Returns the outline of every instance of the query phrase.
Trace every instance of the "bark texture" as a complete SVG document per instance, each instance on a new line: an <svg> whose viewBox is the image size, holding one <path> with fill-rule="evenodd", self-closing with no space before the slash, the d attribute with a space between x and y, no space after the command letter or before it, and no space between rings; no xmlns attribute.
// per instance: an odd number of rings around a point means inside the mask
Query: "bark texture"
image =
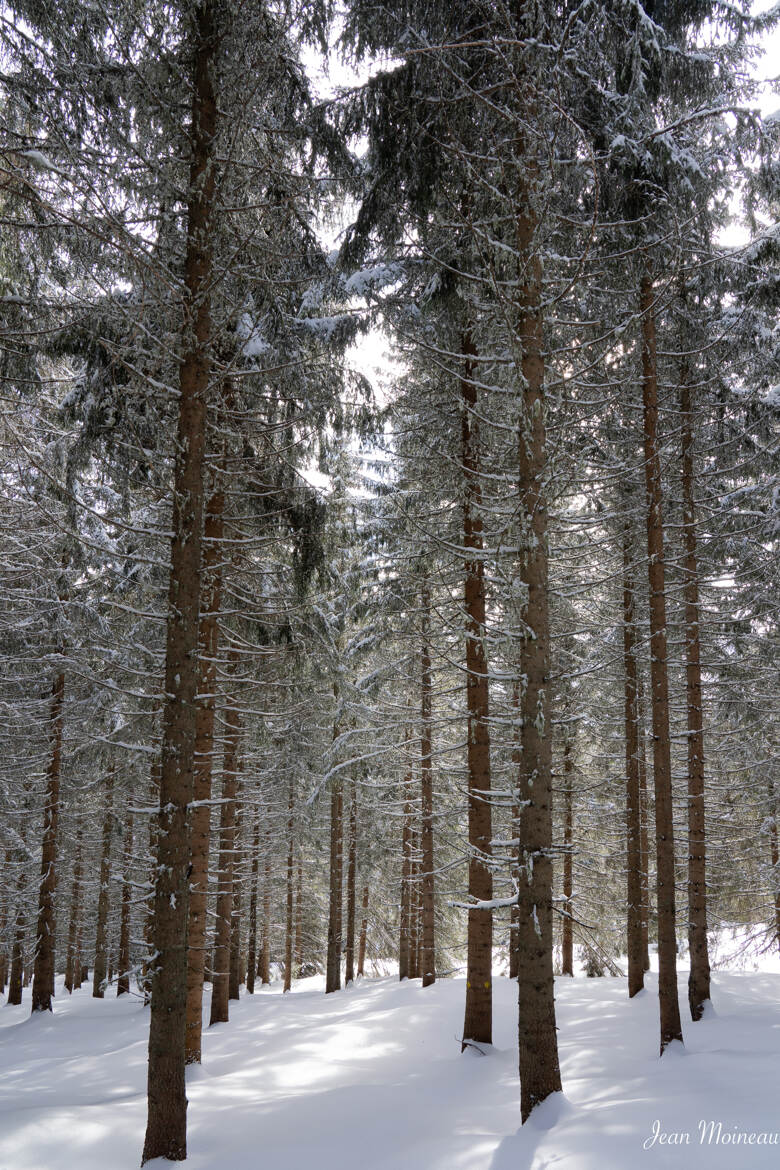
<svg viewBox="0 0 780 1170"><path fill-rule="evenodd" d="M240 717L232 696L228 696L224 712L224 739L219 841L219 855L217 884L216 923L214 947L210 1025L229 1021L231 950L233 926L234 870L236 851L236 804L238 792L238 757L240 730ZM235 664L235 652L231 651L231 666Z"/></svg>
<svg viewBox="0 0 780 1170"><path fill-rule="evenodd" d="M92 994L94 998L104 998L108 969L108 944L107 939L110 896L110 874L111 850L114 827L113 798L114 782L114 773L113 769L108 773L106 784L104 821L103 823L96 933Z"/></svg>
<svg viewBox="0 0 780 1170"><path fill-rule="evenodd" d="M642 339L642 371L648 562L650 605L651 694L656 840L660 1028L660 1048L661 1054L675 1040L683 1041L677 987L675 919L675 875L666 621L664 545L661 467L658 446L658 386L653 281L646 270L641 278L640 303Z"/></svg>
<svg viewBox="0 0 780 1170"><path fill-rule="evenodd" d="M630 521L626 520L623 537L623 620L624 706L626 784L627 899L626 903L627 925L628 991L630 999L644 988L643 918L639 749L638 675L636 651L635 591L632 565L633 549Z"/></svg>
<svg viewBox="0 0 780 1170"><path fill-rule="evenodd" d="M185 287L181 338L176 461L174 471L171 562L167 624L159 821L153 938L156 966L152 978L148 1076L148 1114L142 1164L159 1156L173 1161L186 1159L186 1062L187 942L190 848L188 810L193 796L198 673L198 649L204 497L203 473L208 389L211 376L211 292L213 277L213 223L216 194L216 150L217 106L214 84L218 46L215 0L203 0L193 12L193 69L190 167L184 271Z"/></svg>
<svg viewBox="0 0 780 1170"><path fill-rule="evenodd" d="M357 787L354 778L350 785L349 845L348 850L347 885L346 945L345 964L345 986L354 982L355 970L356 882L357 846Z"/></svg>
<svg viewBox="0 0 780 1170"><path fill-rule="evenodd" d="M212 777L214 753L214 728L217 682L217 658L219 647L219 613L221 606L225 495L222 465L215 469L212 491L205 509L202 578L202 599L199 623L199 671L196 719L193 795L194 806L190 812L191 866L188 920L187 993L185 1039L185 1059L187 1064L200 1063L202 1040L202 1007L207 939L207 905L210 838Z"/></svg>
<svg viewBox="0 0 780 1170"><path fill-rule="evenodd" d="M707 934L705 791L705 775L697 543L694 485L693 420L690 379L687 363L682 364L680 398L682 449L682 476L684 560L685 638L687 717L688 813L688 934L690 965L688 995L691 1018L695 1022L702 1018L705 1003L710 999L710 969Z"/></svg>
<svg viewBox="0 0 780 1170"><path fill-rule="evenodd" d="M64 711L65 673L60 671L53 680L49 720L50 745L42 841L41 879L39 893L32 995L32 1012L51 1010L54 992L55 938L56 925L54 900L57 882L57 837L59 813Z"/></svg>
<svg viewBox="0 0 780 1170"><path fill-rule="evenodd" d="M421 672L420 773L421 777L420 798L421 802L419 880L417 888L419 901L416 972L421 975L423 988L435 983L435 896L433 818L432 719L432 679L429 635L430 613L430 596L426 584L422 595L423 621L421 656L420 662Z"/></svg>
<svg viewBox="0 0 780 1170"><path fill-rule="evenodd" d="M117 996L130 992L130 973L131 965L130 942L130 924L132 900L133 845L134 835L134 818L131 806L132 802L129 798L127 803L123 855L123 874L120 921L120 931L118 959Z"/></svg>
<svg viewBox="0 0 780 1170"><path fill-rule="evenodd" d="M518 920L519 1067L521 1086L521 1116L524 1123L536 1106L561 1087L554 1000L552 917L552 759L547 531L547 510L545 494L546 435L544 393L543 324L541 305L541 265L535 246L536 219L532 208L534 167L529 160L529 181L517 223L517 247L524 266L524 282L518 291L517 338L521 349L520 430L518 449L519 506L525 544L520 566L521 588L527 598L523 613L528 635L522 641L520 673L525 682L522 692L521 760L519 778L520 822Z"/></svg>
<svg viewBox="0 0 780 1170"><path fill-rule="evenodd" d="M562 958L562 976L573 976L573 832L573 759L571 739L567 731L564 743L563 760L563 791L564 807L563 874L562 891L565 902L561 936Z"/></svg>
<svg viewBox="0 0 780 1170"><path fill-rule="evenodd" d="M461 457L463 476L463 541L466 552L464 576L467 733L469 873L469 898L475 901L491 901L493 894L492 871L490 867L492 835L488 668L485 645L486 627L486 596L483 551L483 525L480 509L482 495L480 478L478 428L476 422L477 389L474 377L475 350L471 336L467 331L460 340L465 360L461 381ZM472 909L468 910L466 997L462 1047L469 1041L492 1044L492 954L493 930L492 911Z"/></svg>

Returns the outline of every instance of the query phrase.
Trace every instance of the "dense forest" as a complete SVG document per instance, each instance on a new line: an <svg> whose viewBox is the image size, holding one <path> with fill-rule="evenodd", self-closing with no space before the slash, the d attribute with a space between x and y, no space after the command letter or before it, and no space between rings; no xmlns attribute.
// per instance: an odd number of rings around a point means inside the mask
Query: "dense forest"
<svg viewBox="0 0 780 1170"><path fill-rule="evenodd" d="M756 77L780 6L756 16L747 0L395 0L311 0L7 0L0 16L0 992L56 1020L62 996L137 997L148 1030L148 1121L138 1158L186 1158L188 1066L200 1063L207 1026L226 1023L237 999L320 974L326 995L382 973L428 986L460 975L463 1061L493 1043L494 982L517 983L517 1125L562 1090L555 980L578 973L624 979L626 1000L652 980L660 1062L709 1016L712 942L731 927L752 955L780 949L780 687L780 120ZM385 349L377 377L359 356ZM677 966L685 962L688 1004L680 1002Z"/></svg>

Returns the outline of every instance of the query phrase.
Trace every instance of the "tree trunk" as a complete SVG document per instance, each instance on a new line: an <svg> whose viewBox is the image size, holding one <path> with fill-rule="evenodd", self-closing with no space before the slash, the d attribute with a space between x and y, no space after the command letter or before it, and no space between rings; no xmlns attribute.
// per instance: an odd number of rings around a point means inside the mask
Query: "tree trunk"
<svg viewBox="0 0 780 1170"><path fill-rule="evenodd" d="M476 353L470 334L466 332L460 341L465 360L461 381L461 456L463 472L463 537L467 558L464 564L465 634L467 725L468 815L469 861L468 871L469 897L475 901L490 901L493 896L492 871L490 867L492 828L490 796L489 683L485 643L486 599L483 552L483 525L480 510L482 493L479 475L478 430L474 414L477 402L473 359ZM469 1040L481 1043L492 1043L492 959L493 929L492 910L469 909L468 913L466 997L462 1049Z"/></svg>
<svg viewBox="0 0 780 1170"><path fill-rule="evenodd" d="M412 855L413 809L411 794L412 774L408 773L404 778L403 785L405 794L402 833L402 858L401 895L399 925L399 980L410 978L412 889Z"/></svg>
<svg viewBox="0 0 780 1170"><path fill-rule="evenodd" d="M62 754L65 682L64 672L60 671L53 681L49 721L50 747L44 815L42 846L41 877L39 893L35 956L32 995L32 1012L51 1010L54 990L55 944L55 909L54 902L56 887L57 842Z"/></svg>
<svg viewBox="0 0 780 1170"><path fill-rule="evenodd" d="M291 778L289 789L288 804L288 818L287 825L288 845L286 871L286 910L285 933L285 959L283 992L290 992L292 985L292 976L294 937L294 852L295 846L294 831L295 793L294 784Z"/></svg>
<svg viewBox="0 0 780 1170"><path fill-rule="evenodd" d="M218 47L214 0L202 0L193 11L193 64L191 149L184 276L186 288L181 335L176 461L174 470L171 563L167 625L159 826L153 936L156 966L152 979L148 1080L148 1114L142 1164L157 1157L180 1161L186 1158L186 1063L187 945L190 850L188 807L193 797L198 672L198 653L203 511L203 471L208 390L212 372L210 352L213 220L216 194L216 143L217 106L214 88Z"/></svg>
<svg viewBox="0 0 780 1170"><path fill-rule="evenodd" d="M260 959L258 974L261 980L261 984L266 985L270 984L270 942L271 920L271 871L270 848L270 830L266 835L266 852L264 864L263 899L263 918Z"/></svg>
<svg viewBox="0 0 780 1170"><path fill-rule="evenodd" d="M646 973L650 970L649 941L650 901L649 864L650 853L649 842L649 821L644 720L642 713L642 701L643 697L642 676L640 671L638 679L639 719L638 733L639 739L639 753L638 757L640 802L640 861L641 883L641 936L643 969Z"/></svg>
<svg viewBox="0 0 780 1170"><path fill-rule="evenodd" d="M353 777L350 786L350 803L347 882L346 962L345 967L345 987L354 982L355 940L356 908L356 864L357 842L357 790L356 783Z"/></svg>
<svg viewBox="0 0 780 1170"><path fill-rule="evenodd" d="M562 924L562 976L573 976L573 811L573 757L571 740L567 729L564 742L563 759L564 832L563 874L562 891L565 902Z"/></svg>
<svg viewBox="0 0 780 1170"><path fill-rule="evenodd" d="M680 401L682 436L683 535L685 548L684 573L687 716L688 809L688 933L690 963L688 994L691 1017L695 1022L702 1018L705 1003L710 999L710 969L707 934L706 852L704 788L704 747L696 523L694 493L693 436L693 419L689 370L685 361L681 373Z"/></svg>
<svg viewBox="0 0 780 1170"><path fill-rule="evenodd" d="M214 471L212 491L205 509L202 580L203 599L199 621L199 672L196 717L193 793L194 807L190 812L191 866L188 920L187 991L185 1034L185 1060L187 1064L200 1063L202 1046L203 989L207 940L207 913L211 810L212 775L214 754L214 728L217 682L217 657L219 649L219 612L221 608L225 494L223 480L223 467L221 461Z"/></svg>
<svg viewBox="0 0 780 1170"><path fill-rule="evenodd" d="M130 972L131 966L130 943L130 922L132 899L132 888L134 824L132 809L132 800L128 798L127 819L125 828L124 851L124 866L122 892L118 965L117 996L130 992Z"/></svg>
<svg viewBox="0 0 780 1170"><path fill-rule="evenodd" d="M416 979L420 977L421 896L421 869L419 839L419 828L418 824L413 824L412 830L411 847L412 859L411 863L410 914L409 973L409 978Z"/></svg>
<svg viewBox="0 0 780 1170"><path fill-rule="evenodd" d="M303 923L303 866L301 857L299 855L297 863L296 908L294 953L294 963L295 971L300 974L303 961L302 939Z"/></svg>
<svg viewBox="0 0 780 1170"><path fill-rule="evenodd" d="M772 891L774 906L776 941L780 951L780 847L778 837L778 802L773 782L770 778L769 785L770 808L769 829L770 854L772 869L773 889Z"/></svg>
<svg viewBox="0 0 780 1170"><path fill-rule="evenodd" d="M252 843L251 881L248 932L248 955L246 989L249 994L254 994L258 962L257 951L257 910L260 828L259 814L255 813Z"/></svg>
<svg viewBox="0 0 780 1170"><path fill-rule="evenodd" d="M149 882L150 894L146 899L144 930L145 955L141 967L140 987L144 996L144 1006L149 1006L151 999L151 982L153 967L154 943L154 894L156 882L155 860L157 853L157 841L159 830L159 816L149 817L149 856L152 860L149 869ZM150 771L150 807L159 806L160 794L161 760L156 754L152 760Z"/></svg>
<svg viewBox="0 0 780 1170"><path fill-rule="evenodd" d="M329 911L327 941L326 980L326 994L340 989L341 984L342 908L343 830L343 807L342 784L340 777L336 776L331 780L329 902Z"/></svg>
<svg viewBox="0 0 780 1170"><path fill-rule="evenodd" d="M418 968L423 988L435 983L435 893L433 823L432 719L432 683L429 635L430 613L430 593L426 582L421 595L423 614L421 657L421 725L420 736L421 790L420 849L418 895L419 899Z"/></svg>
<svg viewBox="0 0 780 1170"><path fill-rule="evenodd" d="M230 965L228 987L228 996L230 1000L238 1001L240 997L240 987L243 981L241 937L241 912L243 880L242 869L243 852L242 847L242 808L238 800L239 788L238 783L236 789L237 798L235 824L235 837L232 888L230 957Z"/></svg>
<svg viewBox="0 0 780 1170"><path fill-rule="evenodd" d="M660 1050L662 1054L672 1041L682 1039L677 986L675 920L675 873L665 600L665 579L661 469L658 448L658 390L653 283L648 271L641 278L640 305L642 336L642 369L645 471L647 507L647 534L650 610L651 694L656 835L660 1032Z"/></svg>
<svg viewBox="0 0 780 1170"><path fill-rule="evenodd" d="M77 951L77 944L80 920L81 882L83 847L83 825L81 816L76 816L75 853L73 872L66 966L65 986L70 994L80 981L79 958Z"/></svg>
<svg viewBox="0 0 780 1170"><path fill-rule="evenodd" d="M623 644L625 700L624 706L626 781L627 899L626 903L627 923L628 991L630 999L644 988L641 830L641 813L639 771L639 738L638 675L636 649L635 591L632 567L633 553L630 520L626 518L623 537Z"/></svg>
<svg viewBox="0 0 780 1170"><path fill-rule="evenodd" d="M216 922L212 979L212 991L210 1025L229 1021L230 965L232 933L235 849L236 845L236 802L238 787L238 744L240 732L240 719L233 698L229 696L224 710L225 736L223 753L222 798L220 809L219 862L217 889ZM235 651L230 651L231 665L235 662Z"/></svg>
<svg viewBox="0 0 780 1170"><path fill-rule="evenodd" d="M364 973L367 942L368 918L369 896L369 886L366 884L363 891L362 906L362 915L359 942L357 973L358 978L364 977Z"/></svg>
<svg viewBox="0 0 780 1170"><path fill-rule="evenodd" d="M529 178L517 224L518 251L526 271L519 289L517 339L521 348L520 429L518 452L519 505L525 547L521 563L520 593L527 589L524 620L528 632L522 642L520 673L525 683L522 693L521 761L519 779L520 822L518 920L519 1069L521 1084L521 1116L524 1123L537 1105L561 1088L554 1000L552 917L553 874L552 863L552 743L550 677L550 630L548 592L547 513L544 480L546 453L541 265L535 245L536 219L532 210L535 164L528 158Z"/></svg>
<svg viewBox="0 0 780 1170"><path fill-rule="evenodd" d="M103 824L99 890L92 992L94 998L104 998L108 964L108 944L107 940L110 897L110 871L111 849L114 825L113 802L114 768L112 765L106 780L104 820Z"/></svg>
<svg viewBox="0 0 780 1170"><path fill-rule="evenodd" d="M24 910L25 904L25 877L24 858L20 858L19 874L17 881L17 896L9 976L8 1005L22 1005L24 964L25 920Z"/></svg>

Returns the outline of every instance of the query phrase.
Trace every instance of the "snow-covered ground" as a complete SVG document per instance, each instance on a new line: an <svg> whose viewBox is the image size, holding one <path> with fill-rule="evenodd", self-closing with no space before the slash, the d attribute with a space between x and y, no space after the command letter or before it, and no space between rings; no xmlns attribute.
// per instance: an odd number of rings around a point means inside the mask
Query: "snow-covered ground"
<svg viewBox="0 0 780 1170"><path fill-rule="evenodd" d="M780 971L772 960L759 970L717 972L714 983L714 1008L700 1024L684 1023L687 1045L658 1059L656 985L629 1003L622 979L558 979L556 988L565 1097L546 1104L522 1130L519 1125L515 986L504 978L496 978L494 1048L460 1055L464 986L462 979L445 980L424 991L418 984L378 978L326 998L319 979L300 981L291 995L281 996L278 984L231 1006L231 1023L204 1031L204 1065L189 1074L189 1170L312 1170L512 1170L631 1170L635 1167L740 1170L780 1167ZM146 1012L135 998L94 1000L86 987L69 998L59 985L55 1014L30 1019L29 1006L0 1008L0 1170L137 1170L145 1122ZM733 1144L733 1134L773 1136L775 1144ZM681 1008L686 1007L685 974L680 974Z"/></svg>

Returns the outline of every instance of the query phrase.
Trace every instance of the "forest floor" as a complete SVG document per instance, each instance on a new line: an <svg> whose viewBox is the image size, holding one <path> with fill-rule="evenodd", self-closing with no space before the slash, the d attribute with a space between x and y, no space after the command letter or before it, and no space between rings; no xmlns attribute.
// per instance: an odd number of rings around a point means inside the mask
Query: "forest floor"
<svg viewBox="0 0 780 1170"><path fill-rule="evenodd" d="M578 977L556 980L564 1097L549 1100L525 1127L519 1128L515 985L496 977L494 1047L460 1055L464 981L445 979L428 989L388 978L365 980L344 992L325 997L320 979L303 980L284 998L277 983L231 1006L231 1023L204 1030L204 1064L189 1073L189 1170L338 1170L357 1165L363 1170L630 1170L641 1165L651 1170L750 1170L780 1165L780 964L771 959L755 969L715 973L712 1009L699 1025L684 1021L685 1045L659 1059L655 976L649 976L649 989L629 1003L623 979ZM29 1003L0 1009L0 1170L137 1170L145 1122L147 1014L136 997L93 999L87 986L68 997L59 984L54 1014L29 1018ZM775 1134L775 1144L733 1145L733 1134ZM687 1005L684 971L680 974L681 1010Z"/></svg>

